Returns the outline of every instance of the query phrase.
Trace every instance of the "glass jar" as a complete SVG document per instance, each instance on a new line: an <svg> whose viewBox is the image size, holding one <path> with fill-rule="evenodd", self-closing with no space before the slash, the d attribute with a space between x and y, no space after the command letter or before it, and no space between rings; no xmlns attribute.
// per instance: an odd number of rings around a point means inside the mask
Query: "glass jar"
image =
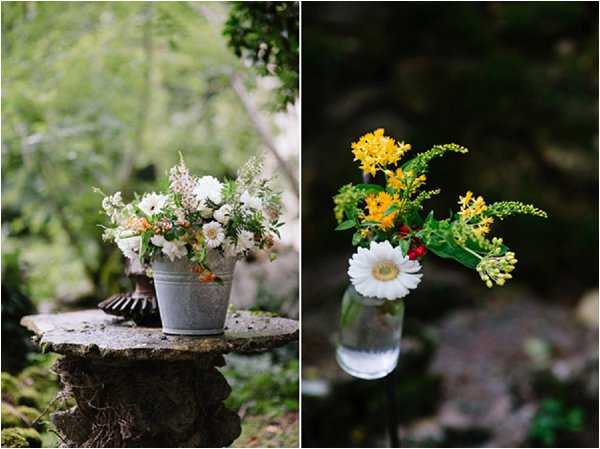
<svg viewBox="0 0 600 449"><path fill-rule="evenodd" d="M366 297L357 292L352 284L347 289L343 298L338 343L336 353L337 362L344 371L353 376L364 379L376 379L384 377L396 368L399 356L404 310L404 299L398 299L393 301L371 297Z"/></svg>

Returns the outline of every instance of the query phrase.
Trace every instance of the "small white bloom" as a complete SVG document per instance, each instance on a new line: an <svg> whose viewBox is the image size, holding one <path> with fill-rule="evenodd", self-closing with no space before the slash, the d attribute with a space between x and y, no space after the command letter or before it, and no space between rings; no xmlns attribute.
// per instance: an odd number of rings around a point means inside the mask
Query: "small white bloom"
<svg viewBox="0 0 600 449"><path fill-rule="evenodd" d="M162 252L172 261L179 258L183 257L187 254L187 250L185 242L178 240L169 241L165 240L162 246Z"/></svg>
<svg viewBox="0 0 600 449"><path fill-rule="evenodd" d="M240 250L242 251L247 249L251 249L253 248L255 243L254 240L254 234L246 230L242 230L238 236L238 245Z"/></svg>
<svg viewBox="0 0 600 449"><path fill-rule="evenodd" d="M223 242L225 238L225 234L222 225L216 221L212 221L203 225L202 230L203 234L206 239L206 243L209 248L215 248L219 246Z"/></svg>
<svg viewBox="0 0 600 449"><path fill-rule="evenodd" d="M116 240L116 242L118 247L127 258L132 259L139 257L139 252L141 245L141 236L133 236L131 237L120 238Z"/></svg>
<svg viewBox="0 0 600 449"><path fill-rule="evenodd" d="M194 189L194 193L199 200L209 200L218 205L222 200L222 183L217 179L211 176L205 176L200 178L199 178Z"/></svg>
<svg viewBox="0 0 600 449"><path fill-rule="evenodd" d="M144 196L140 202L138 206L146 215L150 216L161 212L164 206L166 205L168 198L166 195L157 194L153 192Z"/></svg>
<svg viewBox="0 0 600 449"><path fill-rule="evenodd" d="M201 200L199 204L198 209L202 218L207 219L211 218L213 214L213 209L207 206L206 202L205 200Z"/></svg>
<svg viewBox="0 0 600 449"><path fill-rule="evenodd" d="M182 208L177 208L176 210L175 208L174 214L177 220L177 221L182 222L186 221L186 217L185 212Z"/></svg>
<svg viewBox="0 0 600 449"><path fill-rule="evenodd" d="M369 249L359 248L349 261L348 273L356 290L364 296L382 298L392 300L401 298L409 294L409 290L417 287L423 274L417 274L421 267L419 262L410 260L403 255L400 247L394 248L388 240L380 243L372 241Z"/></svg>
<svg viewBox="0 0 600 449"><path fill-rule="evenodd" d="M251 208L257 210L261 209L262 205L262 201L259 197L251 195L247 190L245 191L244 191L240 197L240 200L243 204L245 208Z"/></svg>
<svg viewBox="0 0 600 449"><path fill-rule="evenodd" d="M166 239L161 235L153 235L150 240L152 244L158 247L162 247L166 241Z"/></svg>
<svg viewBox="0 0 600 449"><path fill-rule="evenodd" d="M226 204L226 205L221 206L219 209L214 212L214 217L216 220L224 225L228 223L229 219L232 209L231 205Z"/></svg>

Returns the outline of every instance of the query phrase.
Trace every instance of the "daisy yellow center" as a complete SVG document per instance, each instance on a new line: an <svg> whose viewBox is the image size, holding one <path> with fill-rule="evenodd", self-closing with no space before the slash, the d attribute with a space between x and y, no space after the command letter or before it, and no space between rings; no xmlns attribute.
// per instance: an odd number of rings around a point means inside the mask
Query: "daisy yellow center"
<svg viewBox="0 0 600 449"><path fill-rule="evenodd" d="M217 230L213 228L207 230L207 237L212 240L216 238L217 236Z"/></svg>
<svg viewBox="0 0 600 449"><path fill-rule="evenodd" d="M379 262L373 266L372 271L374 278L380 281L390 281L395 279L398 275L400 271L397 265L390 261L383 261Z"/></svg>

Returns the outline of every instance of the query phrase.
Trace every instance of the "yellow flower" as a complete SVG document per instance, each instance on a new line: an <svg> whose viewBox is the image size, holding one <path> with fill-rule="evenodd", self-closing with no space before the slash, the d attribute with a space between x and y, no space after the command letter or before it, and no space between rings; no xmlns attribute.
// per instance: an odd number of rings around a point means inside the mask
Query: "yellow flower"
<svg viewBox="0 0 600 449"><path fill-rule="evenodd" d="M415 178L412 170L408 170L407 172L403 172L402 168L397 168L395 172L391 170L386 170L387 180L387 185L391 187L396 190L407 190L411 193L416 191L426 180L426 176L422 175Z"/></svg>
<svg viewBox="0 0 600 449"><path fill-rule="evenodd" d="M398 195L393 196L386 192L378 192L380 193L368 195L365 199L369 214L364 216L363 221L371 221L378 222L381 229L387 230L393 227L395 218L396 218L399 212L395 211L387 215L384 214L392 205L396 204L400 205L401 204L398 200Z"/></svg>
<svg viewBox="0 0 600 449"><path fill-rule="evenodd" d="M490 225L493 224L494 221L492 217L483 217L478 223L473 226L473 232L479 237L481 237L489 233L490 229Z"/></svg>
<svg viewBox="0 0 600 449"><path fill-rule="evenodd" d="M461 207L459 214L463 219L467 220L473 217L481 215L487 208L485 201L482 196L478 196L475 200L472 191L468 191L464 197L459 197L458 203Z"/></svg>
<svg viewBox="0 0 600 449"><path fill-rule="evenodd" d="M359 141L351 144L355 159L361 162L360 166L364 173L368 173L374 176L378 170L390 164L395 164L412 147L408 144L398 143L392 138L384 135L384 129L380 128L371 133L368 133L360 137Z"/></svg>

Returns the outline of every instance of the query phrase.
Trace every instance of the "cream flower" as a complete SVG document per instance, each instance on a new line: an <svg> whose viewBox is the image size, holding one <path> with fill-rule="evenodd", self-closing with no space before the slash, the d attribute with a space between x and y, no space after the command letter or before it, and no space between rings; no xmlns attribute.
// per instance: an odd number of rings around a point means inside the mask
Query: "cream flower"
<svg viewBox="0 0 600 449"><path fill-rule="evenodd" d="M202 230L203 234L206 239L206 243L209 248L214 248L218 247L222 243L225 238L225 234L222 225L215 221L211 222L203 225Z"/></svg>
<svg viewBox="0 0 600 449"><path fill-rule="evenodd" d="M213 209L209 208L205 200L201 200L198 209L202 218L207 219L211 218L213 215Z"/></svg>
<svg viewBox="0 0 600 449"><path fill-rule="evenodd" d="M116 240L117 246L121 250L125 257L132 259L138 258L141 244L141 236L132 236L130 237L120 238Z"/></svg>
<svg viewBox="0 0 600 449"><path fill-rule="evenodd" d="M199 178L194 189L194 193L199 200L209 200L216 204L221 203L222 199L222 184L219 180L214 177L210 176L205 176L200 178Z"/></svg>
<svg viewBox="0 0 600 449"><path fill-rule="evenodd" d="M157 194L153 192L144 196L138 205L138 206L146 215L151 216L155 214L160 213L166 204L168 199L166 195Z"/></svg>
<svg viewBox="0 0 600 449"><path fill-rule="evenodd" d="M245 191L244 191L240 197L240 201L241 201L245 208L251 208L256 210L260 210L262 206L262 201L259 197L251 195L247 190Z"/></svg>
<svg viewBox="0 0 600 449"><path fill-rule="evenodd" d="M254 235L253 233L246 230L242 230L238 236L238 246L241 251L253 248L255 243L254 240Z"/></svg>
<svg viewBox="0 0 600 449"><path fill-rule="evenodd" d="M154 235L151 239L151 243L156 246L162 248L162 253L166 255L171 261L183 257L187 254L187 250L185 242L178 240L169 241L165 239L162 235Z"/></svg>
<svg viewBox="0 0 600 449"><path fill-rule="evenodd" d="M231 205L226 204L226 205L221 206L219 209L214 212L214 218L219 222L224 225L228 223L229 219L232 209Z"/></svg>
<svg viewBox="0 0 600 449"><path fill-rule="evenodd" d="M348 273L356 290L364 296L383 298L390 300L399 299L409 294L409 290L417 287L423 274L417 274L421 267L419 262L410 260L403 255L400 247L394 248L388 240L380 243L372 241L369 249L359 248L349 261Z"/></svg>

